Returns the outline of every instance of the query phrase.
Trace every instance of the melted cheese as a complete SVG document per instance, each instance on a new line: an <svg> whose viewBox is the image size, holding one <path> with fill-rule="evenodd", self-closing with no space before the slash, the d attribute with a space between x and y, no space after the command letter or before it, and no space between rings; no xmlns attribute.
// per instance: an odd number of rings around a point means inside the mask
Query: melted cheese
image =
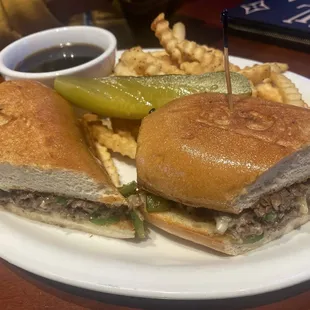
<svg viewBox="0 0 310 310"><path fill-rule="evenodd" d="M223 234L227 231L229 223L231 220L231 218L227 216L217 216L215 217L216 225L216 232L222 235Z"/></svg>

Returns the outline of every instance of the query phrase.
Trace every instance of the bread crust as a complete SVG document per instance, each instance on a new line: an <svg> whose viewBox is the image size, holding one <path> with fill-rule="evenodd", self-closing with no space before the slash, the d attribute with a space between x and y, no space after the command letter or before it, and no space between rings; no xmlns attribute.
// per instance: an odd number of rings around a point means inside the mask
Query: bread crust
<svg viewBox="0 0 310 310"><path fill-rule="evenodd" d="M288 233L294 229L297 228L310 220L310 216L309 214L293 219L281 228L270 233L261 240L252 244L238 244L233 242L233 239L226 235L221 235L215 234L215 225L209 224L208 227L204 226L200 228L196 226L196 222L190 218L185 216L180 216L174 212L169 212L149 213L145 210L141 210L146 221L163 230L171 234L215 250L232 256L239 255L257 248Z"/></svg>
<svg viewBox="0 0 310 310"><path fill-rule="evenodd" d="M2 209L3 210L31 220L61 227L80 231L91 234L113 238L127 239L135 237L135 233L132 222L128 220L124 220L117 223L105 226L101 226L93 224L88 221L74 221L67 218L61 217L60 214L55 213L51 214L46 214L36 211L31 212L23 209L13 204L9 204L7 205L0 205L0 213Z"/></svg>
<svg viewBox="0 0 310 310"><path fill-rule="evenodd" d="M71 171L79 173L87 178L101 190L102 195L96 199L101 202L113 205L127 204L125 200L113 185L109 177L104 169L90 152L87 147L70 104L53 90L37 82L22 80L24 81L8 81L0 84L0 162L17 167L25 167L37 168L46 172L51 171Z"/></svg>
<svg viewBox="0 0 310 310"><path fill-rule="evenodd" d="M292 106L266 101L251 97L247 98L233 96L234 110L230 112L225 95L215 94L197 94L174 100L145 118L139 132L136 160L139 185L146 190L169 199L196 207L204 207L226 212L238 213L243 210L235 203L238 197L246 193L247 187L255 182L257 178L284 158L309 145L310 137L310 110Z"/></svg>

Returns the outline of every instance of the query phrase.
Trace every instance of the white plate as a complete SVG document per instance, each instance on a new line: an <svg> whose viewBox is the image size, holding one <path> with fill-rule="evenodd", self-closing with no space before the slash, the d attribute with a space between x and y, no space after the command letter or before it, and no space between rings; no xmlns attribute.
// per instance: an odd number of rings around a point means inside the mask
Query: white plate
<svg viewBox="0 0 310 310"><path fill-rule="evenodd" d="M310 278L310 223L276 241L246 255L232 258L219 255L214 252L170 236L158 231L152 231L148 240L140 243L109 239L66 230L30 221L2 212L0 216L0 257L18 266L41 276L64 283L93 290L123 295L171 299L208 299L243 296L271 291L296 284ZM305 100L310 104L310 93L309 80L292 72L286 75L295 82L303 94ZM117 161L124 181L129 181L135 178L135 170L132 165ZM231 57L231 61L240 66L253 65L254 61Z"/></svg>

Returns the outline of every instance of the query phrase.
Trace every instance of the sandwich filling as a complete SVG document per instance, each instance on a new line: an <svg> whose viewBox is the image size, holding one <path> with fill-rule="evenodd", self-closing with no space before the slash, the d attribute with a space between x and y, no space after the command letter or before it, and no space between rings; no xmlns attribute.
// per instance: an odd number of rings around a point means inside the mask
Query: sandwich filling
<svg viewBox="0 0 310 310"><path fill-rule="evenodd" d="M253 243L262 239L269 233L280 229L293 219L308 214L308 199L310 202L310 179L302 183L298 183L262 197L253 207L243 211L239 214L233 214L202 208L191 207L170 201L165 200L162 198L146 193L146 211L150 213L152 212L179 211L188 216L195 222L213 222L215 225L214 233L220 235L228 235L232 237L236 243Z"/></svg>
<svg viewBox="0 0 310 310"><path fill-rule="evenodd" d="M216 232L220 234L228 233L234 237L239 242L256 242L263 238L266 233L282 228L285 225L292 219L308 214L308 201L310 198L310 180L302 183L298 183L274 193L264 196L251 208L237 215L220 212L215 212Z"/></svg>
<svg viewBox="0 0 310 310"><path fill-rule="evenodd" d="M6 191L0 190L0 204L4 206L4 207L9 204L13 204L22 209L32 212L36 211L41 213L48 214L56 213L63 218L68 218L77 221L90 221L95 224L100 225L106 225L115 223L128 217L128 208L124 207L118 208L109 208L107 205L84 200L68 198L50 194L46 194L34 192L29 192L18 190Z"/></svg>

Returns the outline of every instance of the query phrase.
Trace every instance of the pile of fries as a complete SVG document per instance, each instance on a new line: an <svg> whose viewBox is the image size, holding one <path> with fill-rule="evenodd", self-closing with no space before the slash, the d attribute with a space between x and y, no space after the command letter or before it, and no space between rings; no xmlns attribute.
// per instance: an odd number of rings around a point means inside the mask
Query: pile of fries
<svg viewBox="0 0 310 310"><path fill-rule="evenodd" d="M112 159L111 152L118 153L129 158L134 159L135 157L137 145L137 138L139 129L141 122L140 120L131 120L111 118L107 118L103 119L94 114L85 114L82 120L82 124L89 144L92 150L103 165L108 173L114 185L117 187L121 186L119 175Z"/></svg>
<svg viewBox="0 0 310 310"><path fill-rule="evenodd" d="M171 29L162 12L152 23L151 27L163 48L163 51L147 52L143 51L141 47L134 47L124 52L116 66L113 75L120 76L148 76L172 74L180 74L195 75L209 72L224 71L224 61L222 51L210 47L206 45L200 45L195 42L186 39L186 30L184 24L176 23ZM107 170L116 186L120 186L119 176L111 158L110 152L117 152L134 160L137 146L137 135L141 121L136 121L116 119L99 119L96 115L88 114L84 116L84 123L87 128L97 155ZM268 100L303 107L307 107L299 91L292 81L283 74L288 70L288 65L283 63L265 63L243 68L230 64L230 70L247 76L252 86L252 96Z"/></svg>

